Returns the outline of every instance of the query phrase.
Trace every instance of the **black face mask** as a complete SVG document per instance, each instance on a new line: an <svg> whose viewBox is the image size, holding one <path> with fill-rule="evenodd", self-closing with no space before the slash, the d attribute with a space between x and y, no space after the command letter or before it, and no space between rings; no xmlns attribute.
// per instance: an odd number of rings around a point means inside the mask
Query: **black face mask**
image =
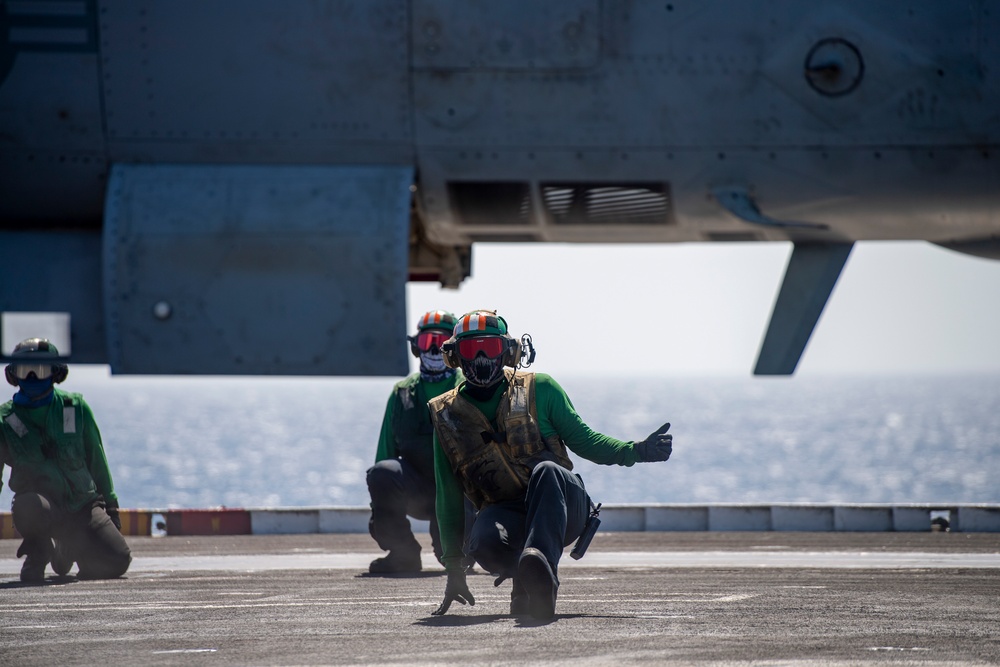
<svg viewBox="0 0 1000 667"><path fill-rule="evenodd" d="M481 351L473 360L461 359L461 366L467 382L474 386L483 388L490 387L498 383L503 377L503 355L491 360Z"/></svg>

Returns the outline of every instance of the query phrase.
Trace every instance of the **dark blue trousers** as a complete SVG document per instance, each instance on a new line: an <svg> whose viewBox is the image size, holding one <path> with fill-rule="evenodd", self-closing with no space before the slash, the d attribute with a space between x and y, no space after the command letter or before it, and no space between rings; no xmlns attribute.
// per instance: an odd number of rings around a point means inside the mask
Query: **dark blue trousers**
<svg viewBox="0 0 1000 667"><path fill-rule="evenodd" d="M479 512L468 541L468 552L484 569L497 576L513 577L516 572L518 560L524 548L532 547L544 554L555 574L564 548L574 542L582 532L589 512L590 500L581 478L558 464L546 461L539 464L533 470L524 500L512 501L482 507Z"/></svg>
<svg viewBox="0 0 1000 667"><path fill-rule="evenodd" d="M429 529L435 556L440 558L441 552L438 527L435 512L435 481L419 474L413 466L403 459L387 459L377 463L367 471L367 483L371 499L372 514L369 524L370 533L381 549L389 551L397 550L404 551L420 550L407 517L430 521Z"/></svg>

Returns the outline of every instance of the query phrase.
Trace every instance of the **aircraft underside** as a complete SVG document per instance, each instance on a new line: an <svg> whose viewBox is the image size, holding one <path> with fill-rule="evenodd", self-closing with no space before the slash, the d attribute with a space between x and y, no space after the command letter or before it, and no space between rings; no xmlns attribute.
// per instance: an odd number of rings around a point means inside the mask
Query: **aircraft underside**
<svg viewBox="0 0 1000 667"><path fill-rule="evenodd" d="M5 320L2 352L10 352L26 312L54 313L76 363L109 363L114 373L404 375L405 283L428 279L456 289L471 272L471 245L490 242L637 243L718 242L792 242L794 246L754 373L792 374L856 241L922 239L977 256L1000 258L1000 67L999 15L982 2L949 7L929 0L901 5L852 0L821 7L786 0L656 3L586 0L479 4L449 0L236 1L152 0L23 0L0 3L0 312ZM358 335L357 321L384 323Z"/></svg>

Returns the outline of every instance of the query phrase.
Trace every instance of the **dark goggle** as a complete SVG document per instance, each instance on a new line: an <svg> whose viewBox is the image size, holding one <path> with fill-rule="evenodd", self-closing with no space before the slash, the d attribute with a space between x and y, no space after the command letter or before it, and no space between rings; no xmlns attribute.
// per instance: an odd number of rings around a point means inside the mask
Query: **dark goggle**
<svg viewBox="0 0 1000 667"><path fill-rule="evenodd" d="M447 332L439 331L425 331L419 333L416 338L416 347L422 352L426 352L435 347L440 350L444 342L451 337Z"/></svg>
<svg viewBox="0 0 1000 667"><path fill-rule="evenodd" d="M52 364L25 364L19 363L17 364L12 364L13 368L13 372L16 377L21 380L27 379L31 373L34 373L37 379L42 380L49 378L52 374Z"/></svg>
<svg viewBox="0 0 1000 667"><path fill-rule="evenodd" d="M494 359L502 355L506 348L505 341L502 337L494 336L487 337L478 337L461 339L457 341L457 347L458 353L463 359L472 360L481 352L489 359Z"/></svg>

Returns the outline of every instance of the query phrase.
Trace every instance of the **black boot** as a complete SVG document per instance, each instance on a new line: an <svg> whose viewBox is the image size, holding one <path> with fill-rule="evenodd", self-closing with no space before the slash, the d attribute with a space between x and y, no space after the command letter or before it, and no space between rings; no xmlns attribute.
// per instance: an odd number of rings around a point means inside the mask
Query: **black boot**
<svg viewBox="0 0 1000 667"><path fill-rule="evenodd" d="M48 538L40 540L24 540L17 551L17 557L25 556L25 561L20 572L20 581L24 583L40 583L44 581L46 567L51 559L53 551L52 541Z"/></svg>
<svg viewBox="0 0 1000 667"><path fill-rule="evenodd" d="M376 559L372 561L369 567L369 573L375 574L410 573L420 572L422 568L419 545L416 549L399 549L391 550L387 556Z"/></svg>
<svg viewBox="0 0 1000 667"><path fill-rule="evenodd" d="M527 608L530 615L536 619L547 620L553 618L556 602L558 585L550 565L541 551L530 547L524 549L518 563L518 570L514 581L519 581L527 593L528 599Z"/></svg>
<svg viewBox="0 0 1000 667"><path fill-rule="evenodd" d="M54 540L54 550L51 562L52 569L57 576L66 576L72 568L75 563L74 559L67 548L65 543L58 540Z"/></svg>
<svg viewBox="0 0 1000 667"><path fill-rule="evenodd" d="M517 616L525 615L529 614L529 598L527 592L521 584L519 580L515 577L513 580L513 585L511 593L510 606L510 614Z"/></svg>

